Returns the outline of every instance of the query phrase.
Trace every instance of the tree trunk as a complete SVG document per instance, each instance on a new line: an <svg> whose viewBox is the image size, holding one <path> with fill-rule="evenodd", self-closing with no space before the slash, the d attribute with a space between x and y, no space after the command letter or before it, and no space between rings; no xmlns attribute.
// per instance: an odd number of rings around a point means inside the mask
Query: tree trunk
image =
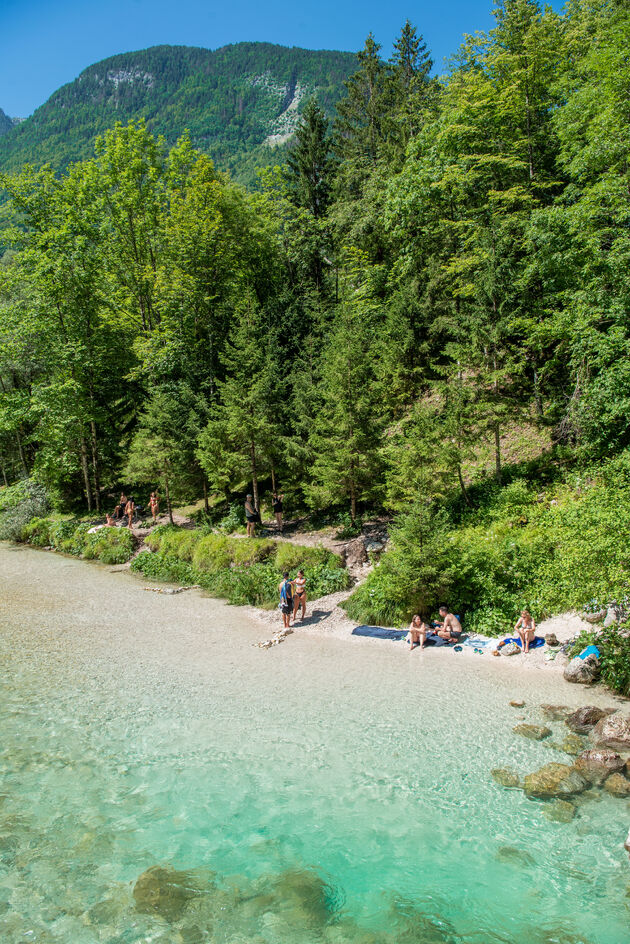
<svg viewBox="0 0 630 944"><path fill-rule="evenodd" d="M257 466L255 442L251 442L250 446L251 464L252 476L253 496L254 506L257 511L260 511L258 496L258 489Z"/></svg>
<svg viewBox="0 0 630 944"><path fill-rule="evenodd" d="M357 507L356 488L353 480L351 480L350 487L351 514L351 518L353 525L356 521Z"/></svg>
<svg viewBox="0 0 630 944"><path fill-rule="evenodd" d="M542 399L540 391L540 385L538 371L534 369L534 396L536 412L540 420L542 419L544 414Z"/></svg>
<svg viewBox="0 0 630 944"><path fill-rule="evenodd" d="M170 523L174 525L172 510L170 495L169 482L168 478L166 475L164 478L165 492L167 507Z"/></svg>
<svg viewBox="0 0 630 944"><path fill-rule="evenodd" d="M469 508L471 506L471 502L469 497L467 491L463 478L461 468L461 466L458 462L457 466L458 478L460 487L466 504Z"/></svg>
<svg viewBox="0 0 630 944"><path fill-rule="evenodd" d="M1 467L2 475L5 487L8 487L8 482L6 472L4 465L3 463Z"/></svg>
<svg viewBox="0 0 630 944"><path fill-rule="evenodd" d="M275 470L273 462L271 464L271 470L272 488L272 492L276 492L276 487Z"/></svg>
<svg viewBox="0 0 630 944"><path fill-rule="evenodd" d="M81 435L80 443L81 451L81 463L84 481L85 492L88 506L88 511L92 511L92 497L89 473L88 460L88 453L87 444L84 436Z"/></svg>
<svg viewBox="0 0 630 944"><path fill-rule="evenodd" d="M22 467L25 475L28 476L29 472L23 448L22 440L20 434L18 430L16 430L16 438Z"/></svg>
<svg viewBox="0 0 630 944"><path fill-rule="evenodd" d="M202 478L203 495L204 501L204 509L207 515L210 510L209 505L207 485L207 481L205 475L203 475Z"/></svg>
<svg viewBox="0 0 630 944"><path fill-rule="evenodd" d="M500 427L498 421L494 423L495 454L495 477L498 484L501 484L502 480L501 454L500 433Z"/></svg>
<svg viewBox="0 0 630 944"><path fill-rule="evenodd" d="M91 430L91 444L92 460L94 487L94 493L96 510L100 513L100 478L98 457L96 425L92 419L90 424Z"/></svg>

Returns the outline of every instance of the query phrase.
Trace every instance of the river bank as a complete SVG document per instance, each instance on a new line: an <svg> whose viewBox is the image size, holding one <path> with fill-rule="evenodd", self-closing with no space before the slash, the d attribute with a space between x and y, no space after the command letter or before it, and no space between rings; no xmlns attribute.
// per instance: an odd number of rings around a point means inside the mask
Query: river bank
<svg viewBox="0 0 630 944"><path fill-rule="evenodd" d="M459 659L451 652L428 651L416 659L399 644L385 645L327 633L324 646L315 626L295 633L287 644L262 653L256 646L268 629L242 611L194 590L172 595L145 592L143 580L127 572L27 548L0 545L0 643L6 683L2 705L4 801L0 811L0 936L9 944L35 939L41 942L170 944L174 942L330 944L389 944L402 939L475 942L620 944L627 921L624 896L628 881L625 802L606 795L581 803L571 824L547 821L544 805L494 783L491 770L508 762L523 775L548 761L566 758L555 747L515 735L517 719L540 722L542 704L614 706L618 699L598 688L584 690L549 672L516 671L509 659ZM213 894L173 915L140 912L132 893L142 873L156 867L213 871ZM314 925L313 876L324 877L327 905ZM466 879L453 893L447 877L456 873ZM565 729L562 722L550 722L556 741Z"/></svg>

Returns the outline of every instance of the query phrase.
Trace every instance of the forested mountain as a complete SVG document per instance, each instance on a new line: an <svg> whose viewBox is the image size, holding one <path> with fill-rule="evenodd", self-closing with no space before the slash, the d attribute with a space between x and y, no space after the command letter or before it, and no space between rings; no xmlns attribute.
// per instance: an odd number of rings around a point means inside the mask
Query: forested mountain
<svg viewBox="0 0 630 944"><path fill-rule="evenodd" d="M0 108L0 137L4 136L4 135L14 127L14 123L11 118L7 116L5 112Z"/></svg>
<svg viewBox="0 0 630 944"><path fill-rule="evenodd" d="M0 145L0 170L13 171L28 161L38 166L48 161L57 170L92 154L95 137L119 122L144 118L153 134L163 134L170 145L187 129L194 145L212 156L219 168L232 171L237 178L248 181L254 177L255 167L279 159L278 151L289 137L308 98L314 96L330 117L343 91L343 81L353 69L357 58L351 53L307 50L262 43L241 43L214 50L193 47L163 46L117 55L90 66L74 81L60 88L47 102L5 136ZM0 135L3 126L0 114Z"/></svg>
<svg viewBox="0 0 630 944"><path fill-rule="evenodd" d="M108 130L90 158L61 173L28 169L0 180L22 222L0 264L0 472L9 484L25 475L42 484L59 507L101 508L122 481L190 500L205 493L225 506L251 490L257 497L279 482L292 512L345 512L352 528L364 514L386 513L395 520L393 547L353 598L354 615L366 622L399 620L454 598L471 626L508 625L524 604L538 610L630 596L630 113L628 109L630 8L619 0L571 0L561 15L533 0L496 2L494 29L465 39L448 78L432 79L430 54L412 26L405 24L386 63L372 35L361 50L332 125L316 102L306 106L285 166L265 170L254 193L223 177L191 140L161 144L141 121ZM99 94L143 99L150 91L153 53L123 82L123 59L112 66L118 86L100 69L88 70L88 112ZM258 46L243 73L264 75ZM177 77L168 80L194 97L196 88ZM247 79L253 97L265 87Z"/></svg>

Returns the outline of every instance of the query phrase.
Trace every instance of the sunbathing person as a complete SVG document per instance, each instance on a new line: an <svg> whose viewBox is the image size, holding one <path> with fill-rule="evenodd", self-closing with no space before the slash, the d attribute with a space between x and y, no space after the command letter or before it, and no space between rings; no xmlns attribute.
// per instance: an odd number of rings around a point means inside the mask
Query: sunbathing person
<svg viewBox="0 0 630 944"><path fill-rule="evenodd" d="M534 639L536 627L535 622L529 611L523 610L518 621L515 625L514 630L521 639L523 651L528 654L530 646Z"/></svg>
<svg viewBox="0 0 630 944"><path fill-rule="evenodd" d="M424 623L419 615L415 614L412 619L409 629L409 648L411 652L415 645L420 645L421 651L425 646L426 638L430 631L429 627Z"/></svg>
<svg viewBox="0 0 630 944"><path fill-rule="evenodd" d="M440 606L439 611L442 622L437 624L436 631L438 636L443 639L449 644L459 642L461 636L463 631L461 624L457 616L451 613L446 605Z"/></svg>

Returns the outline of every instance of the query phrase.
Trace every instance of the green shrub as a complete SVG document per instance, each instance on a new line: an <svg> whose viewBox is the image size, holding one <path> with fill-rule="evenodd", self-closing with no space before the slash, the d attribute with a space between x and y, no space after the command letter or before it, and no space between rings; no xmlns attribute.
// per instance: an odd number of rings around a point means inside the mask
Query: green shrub
<svg viewBox="0 0 630 944"><path fill-rule="evenodd" d="M246 566L255 563L259 563L270 557L275 548L275 542L265 539L247 539L231 538L228 545L231 559L236 566Z"/></svg>
<svg viewBox="0 0 630 944"><path fill-rule="evenodd" d="M199 582L191 564L171 558L167 558L158 552L142 551L132 562L130 569L134 572L141 573L147 578L152 580L192 585Z"/></svg>
<svg viewBox="0 0 630 944"><path fill-rule="evenodd" d="M60 545L65 541L71 539L79 524L78 519L73 519L52 520L49 527L50 543L57 549L61 549Z"/></svg>
<svg viewBox="0 0 630 944"><path fill-rule="evenodd" d="M133 553L133 537L127 528L104 528L92 534L84 533L83 538L83 548L81 552L86 559L97 559L103 563L111 565L126 563Z"/></svg>
<svg viewBox="0 0 630 944"><path fill-rule="evenodd" d="M231 534L239 531L243 529L245 525L245 511L243 503L239 502L230 505L227 515L220 520L216 526L217 530L227 534Z"/></svg>
<svg viewBox="0 0 630 944"><path fill-rule="evenodd" d="M41 547L51 546L52 542L50 532L51 521L47 518L40 518L36 517L27 523L22 530L21 540L34 546Z"/></svg>
<svg viewBox="0 0 630 944"><path fill-rule="evenodd" d="M620 626L615 625L598 630L588 630L580 633L573 642L569 650L569 656L574 657L589 645L596 645L600 651L601 679L611 690L626 697L630 697L630 624L626 623Z"/></svg>
<svg viewBox="0 0 630 944"><path fill-rule="evenodd" d="M286 542L278 542L275 557L275 564L280 572L289 571L297 568L314 567L324 565L330 568L339 568L343 565L339 556L323 548L301 546Z"/></svg>
<svg viewBox="0 0 630 944"><path fill-rule="evenodd" d="M26 527L33 518L43 518L49 509L49 503L45 489L39 484L29 479L25 480L2 490L0 509L0 540L21 541Z"/></svg>
<svg viewBox="0 0 630 944"><path fill-rule="evenodd" d="M229 539L222 535L210 534L201 538L196 545L192 561L194 568L199 571L211 573L217 572L230 566L232 559L230 551Z"/></svg>

